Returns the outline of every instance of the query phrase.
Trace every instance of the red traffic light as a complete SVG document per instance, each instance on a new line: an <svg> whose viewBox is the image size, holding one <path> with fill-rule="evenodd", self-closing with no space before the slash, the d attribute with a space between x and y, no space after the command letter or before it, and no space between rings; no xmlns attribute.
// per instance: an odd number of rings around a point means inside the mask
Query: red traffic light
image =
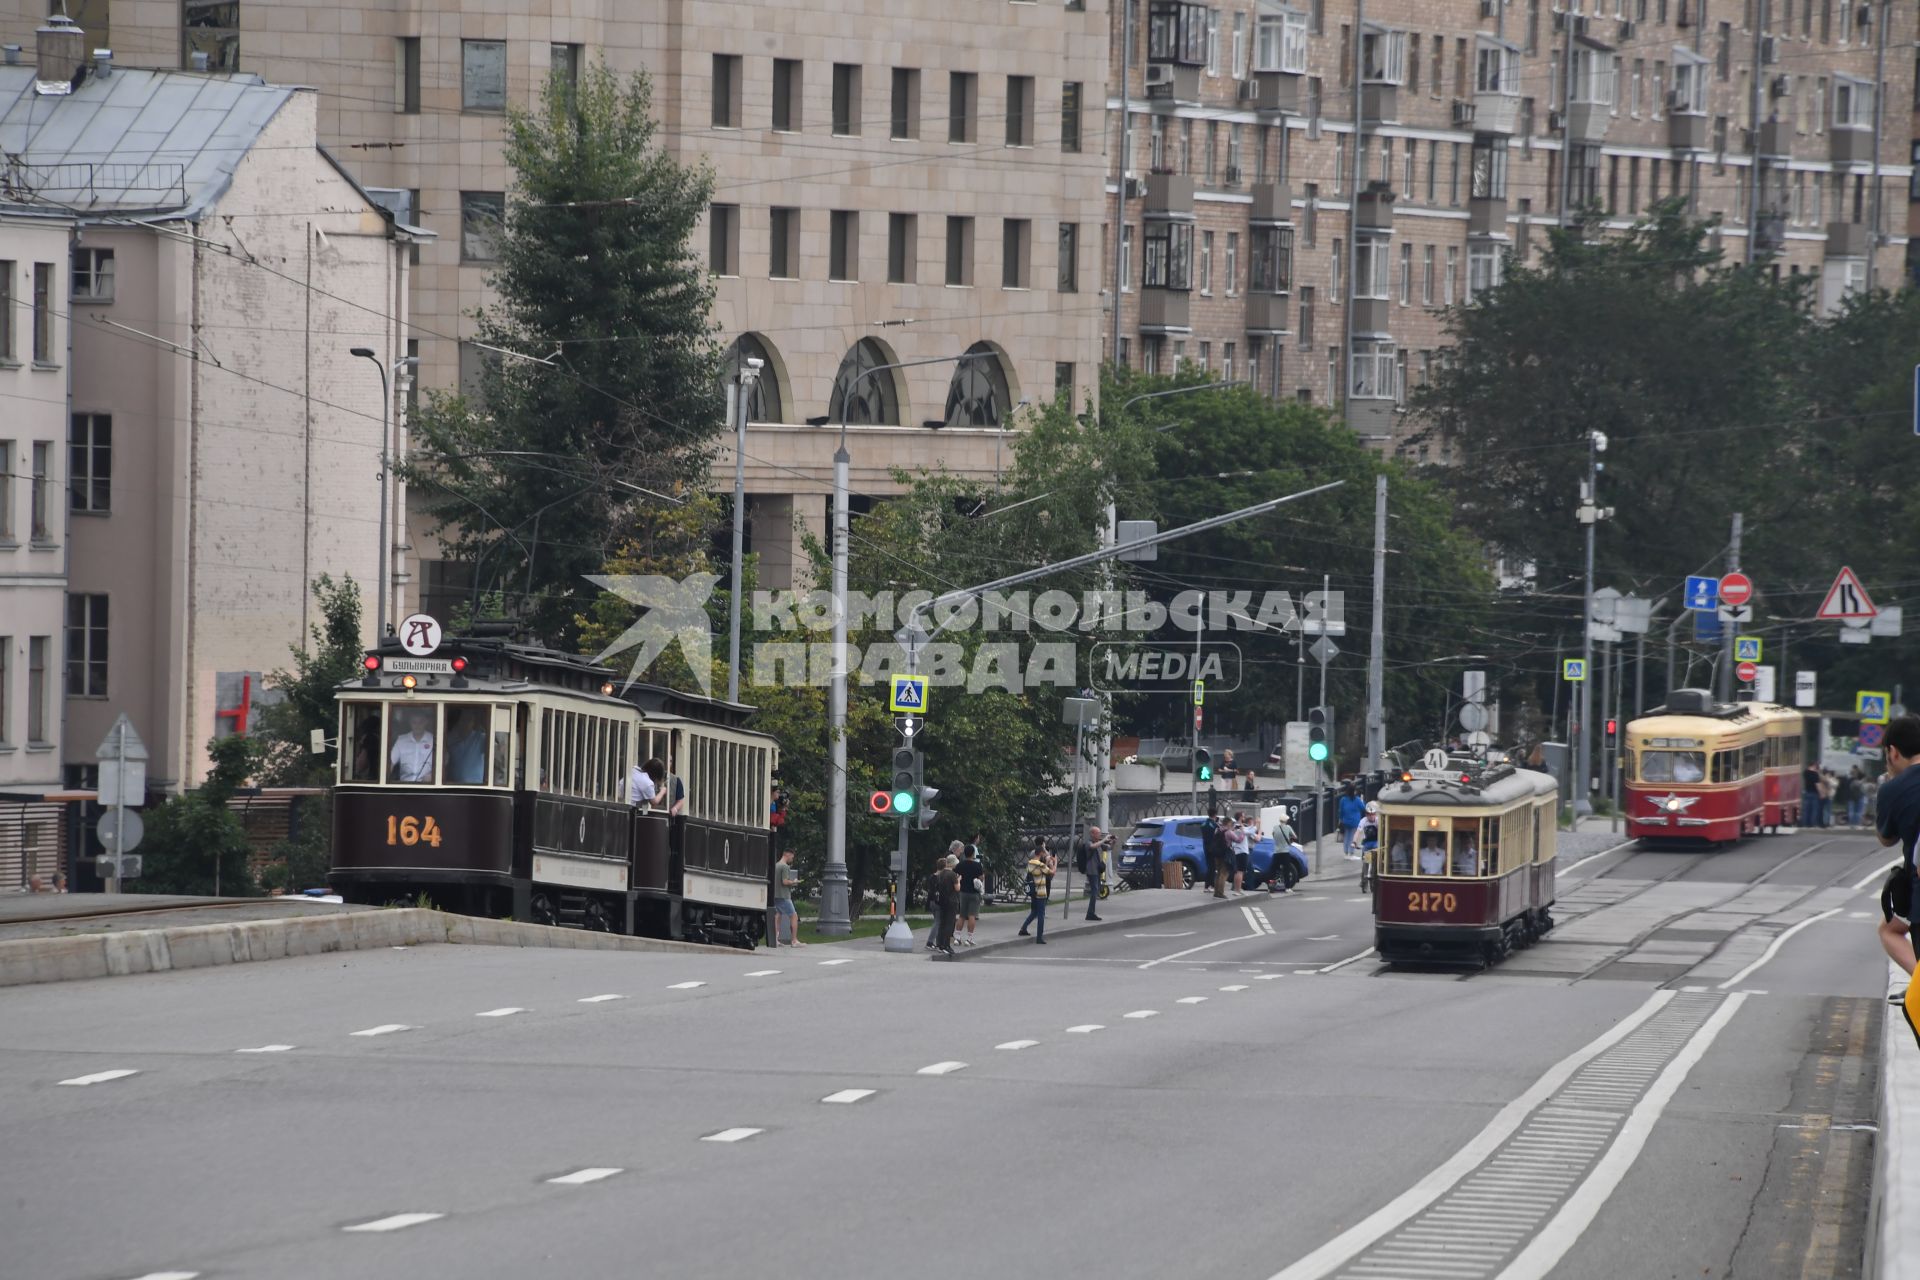
<svg viewBox="0 0 1920 1280"><path fill-rule="evenodd" d="M876 791L870 794L869 808L872 813L879 814L886 814L892 812L892 796L890 792L884 791Z"/></svg>
<svg viewBox="0 0 1920 1280"><path fill-rule="evenodd" d="M380 658L376 655L369 655L364 658L363 663L364 668L369 671L375 671L379 669L381 664Z"/></svg>
<svg viewBox="0 0 1920 1280"><path fill-rule="evenodd" d="M1605 732L1610 738L1618 733L1618 723L1617 719L1610 718L1605 721Z"/></svg>

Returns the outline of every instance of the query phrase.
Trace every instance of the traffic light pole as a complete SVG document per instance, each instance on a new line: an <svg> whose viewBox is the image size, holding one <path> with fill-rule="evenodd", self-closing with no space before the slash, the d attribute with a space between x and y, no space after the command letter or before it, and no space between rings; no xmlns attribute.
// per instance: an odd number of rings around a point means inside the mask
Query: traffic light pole
<svg viewBox="0 0 1920 1280"><path fill-rule="evenodd" d="M1326 822L1325 804L1326 784L1322 764L1315 764L1316 787L1316 828L1313 873L1317 877L1321 874L1324 837ZM1320 664L1319 707L1325 708L1326 704L1327 661L1323 658ZM1326 763L1330 767L1337 759L1336 750L1331 731L1328 736L1329 757ZM1330 575L1323 587L1322 601L1326 600L1330 585Z"/></svg>

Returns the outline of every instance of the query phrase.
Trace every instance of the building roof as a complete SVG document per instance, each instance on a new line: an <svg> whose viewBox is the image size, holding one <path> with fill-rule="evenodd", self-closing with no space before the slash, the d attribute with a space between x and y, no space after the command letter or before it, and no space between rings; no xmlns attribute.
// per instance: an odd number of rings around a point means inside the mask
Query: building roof
<svg viewBox="0 0 1920 1280"><path fill-rule="evenodd" d="M267 84L250 74L214 74L115 67L104 77L88 74L69 95L37 94L34 66L0 66L0 206L59 207L75 213L167 213L191 218L210 208L229 187L237 166L278 111L298 89Z"/></svg>

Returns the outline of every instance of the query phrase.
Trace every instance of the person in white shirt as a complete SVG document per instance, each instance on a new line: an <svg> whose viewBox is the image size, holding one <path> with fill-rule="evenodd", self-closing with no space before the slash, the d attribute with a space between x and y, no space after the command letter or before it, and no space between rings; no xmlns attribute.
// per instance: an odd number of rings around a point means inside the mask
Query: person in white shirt
<svg viewBox="0 0 1920 1280"><path fill-rule="evenodd" d="M655 785L642 764L635 763L630 773L628 788L628 802L630 806L639 807L650 806L657 792Z"/></svg>
<svg viewBox="0 0 1920 1280"><path fill-rule="evenodd" d="M429 712L414 710L410 716L410 731L395 740L390 752L390 782L432 782L434 773L435 744Z"/></svg>
<svg viewBox="0 0 1920 1280"><path fill-rule="evenodd" d="M1234 896L1245 896L1244 885L1245 878L1250 870L1250 838L1242 817L1235 815L1227 829L1226 836L1232 855L1233 866L1232 883Z"/></svg>
<svg viewBox="0 0 1920 1280"><path fill-rule="evenodd" d="M1444 837L1434 834L1424 835L1419 854L1419 870L1422 875L1445 875L1447 863Z"/></svg>

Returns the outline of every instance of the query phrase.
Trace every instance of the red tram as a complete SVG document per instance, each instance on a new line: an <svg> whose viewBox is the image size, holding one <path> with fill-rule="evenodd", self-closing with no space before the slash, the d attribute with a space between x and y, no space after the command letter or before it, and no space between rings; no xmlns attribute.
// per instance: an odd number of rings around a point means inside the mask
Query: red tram
<svg viewBox="0 0 1920 1280"><path fill-rule="evenodd" d="M1717 703L1706 689L1675 689L1665 705L1628 724L1623 754L1626 833L1645 841L1695 841L1719 845L1799 820L1803 717L1789 708L1759 703Z"/></svg>

